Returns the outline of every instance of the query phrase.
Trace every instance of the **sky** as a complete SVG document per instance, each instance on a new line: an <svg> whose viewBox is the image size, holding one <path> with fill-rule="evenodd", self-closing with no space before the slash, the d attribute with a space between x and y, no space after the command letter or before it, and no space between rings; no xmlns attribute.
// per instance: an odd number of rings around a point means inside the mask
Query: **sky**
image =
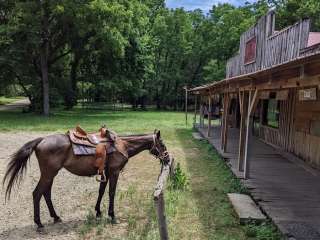
<svg viewBox="0 0 320 240"><path fill-rule="evenodd" d="M220 3L229 3L235 5L235 6L244 5L244 3L248 0L166 0L166 6L169 8L177 8L182 7L186 10L191 10L198 9L198 8L203 10L203 12L207 13L211 9L212 5ZM248 2L251 2L255 0L252 0Z"/></svg>

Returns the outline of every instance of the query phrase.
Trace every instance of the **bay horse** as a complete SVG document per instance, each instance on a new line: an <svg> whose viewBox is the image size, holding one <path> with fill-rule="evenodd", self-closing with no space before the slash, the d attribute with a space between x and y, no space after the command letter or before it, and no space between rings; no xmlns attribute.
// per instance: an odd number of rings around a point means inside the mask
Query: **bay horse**
<svg viewBox="0 0 320 240"><path fill-rule="evenodd" d="M55 210L51 198L51 191L54 178L58 173L60 169L64 168L75 175L82 176L94 176L97 172L97 167L94 166L95 156L78 156L73 153L72 144L69 138L66 134L56 134L45 137L35 139L23 145L18 151L13 154L9 163L3 180L3 184L7 183L5 198L9 200L13 186L20 183L27 166L27 162L34 150L38 161L41 174L39 182L33 192L34 221L39 231L44 227L41 222L39 204L43 195L54 223L62 222ZM169 162L169 156L166 147L161 138L160 131L155 130L153 134L148 134L124 136L120 136L127 152L127 158L122 154L117 151L109 154L105 170L107 177L106 182L100 182L99 193L95 208L97 218L101 216L100 204L106 188L109 179L109 205L108 214L113 224L117 222L114 210L114 200L119 174L130 158L145 150L149 150L150 153L164 163Z"/></svg>

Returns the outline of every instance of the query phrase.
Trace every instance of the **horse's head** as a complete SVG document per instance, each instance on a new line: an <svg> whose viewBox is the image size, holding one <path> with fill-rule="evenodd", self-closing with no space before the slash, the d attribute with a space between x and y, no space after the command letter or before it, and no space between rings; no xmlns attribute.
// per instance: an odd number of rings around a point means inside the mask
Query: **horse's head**
<svg viewBox="0 0 320 240"><path fill-rule="evenodd" d="M156 130L156 128L153 135L153 144L150 150L150 153L160 160L161 162L166 164L169 163L170 159L170 157L166 147L162 139L161 140L161 135L160 130Z"/></svg>

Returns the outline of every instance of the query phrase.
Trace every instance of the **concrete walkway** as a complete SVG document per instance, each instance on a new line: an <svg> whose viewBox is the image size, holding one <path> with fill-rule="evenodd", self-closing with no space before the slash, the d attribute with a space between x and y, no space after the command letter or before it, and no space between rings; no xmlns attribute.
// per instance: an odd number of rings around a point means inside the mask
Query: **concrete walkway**
<svg viewBox="0 0 320 240"><path fill-rule="evenodd" d="M289 239L306 240L320 240L320 171L313 169L306 164L298 160L294 157L284 157L279 151L272 147L255 138L253 142L253 156L250 163L250 180L241 180L250 191L254 200L257 202L262 209L273 221L279 228L282 233ZM239 129L230 129L228 135L228 142L227 153L221 153L220 136L220 126L214 126L211 137L207 138L207 128L198 128L199 132L209 141L228 162L233 172L241 179L243 174L237 170L237 161L238 151L239 133Z"/></svg>
<svg viewBox="0 0 320 240"><path fill-rule="evenodd" d="M24 109L22 108L26 107L30 105L30 103L29 99L25 98L26 99L23 99L16 101L15 102L4 105L0 105L0 111L7 111L19 109Z"/></svg>

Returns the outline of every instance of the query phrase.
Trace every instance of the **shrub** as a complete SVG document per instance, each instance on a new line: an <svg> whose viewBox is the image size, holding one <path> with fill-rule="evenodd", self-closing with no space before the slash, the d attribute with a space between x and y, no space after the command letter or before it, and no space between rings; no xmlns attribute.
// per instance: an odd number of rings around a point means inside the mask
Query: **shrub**
<svg viewBox="0 0 320 240"><path fill-rule="evenodd" d="M175 169L174 168L174 172L170 179L170 183L169 187L175 190L186 190L188 186L188 180L186 175L182 170L179 163L178 163Z"/></svg>

